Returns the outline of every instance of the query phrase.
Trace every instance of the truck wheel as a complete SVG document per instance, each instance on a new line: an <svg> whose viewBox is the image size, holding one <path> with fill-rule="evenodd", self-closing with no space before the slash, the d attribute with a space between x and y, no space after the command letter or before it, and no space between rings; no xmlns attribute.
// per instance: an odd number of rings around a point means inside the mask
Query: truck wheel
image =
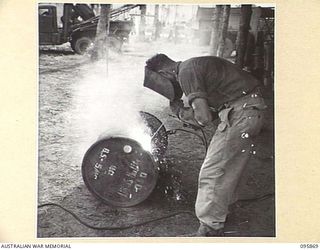
<svg viewBox="0 0 320 250"><path fill-rule="evenodd" d="M90 46L92 46L93 42L92 38L85 36L77 38L74 40L72 40L71 45L72 49L78 54L82 54L81 55L86 53Z"/></svg>

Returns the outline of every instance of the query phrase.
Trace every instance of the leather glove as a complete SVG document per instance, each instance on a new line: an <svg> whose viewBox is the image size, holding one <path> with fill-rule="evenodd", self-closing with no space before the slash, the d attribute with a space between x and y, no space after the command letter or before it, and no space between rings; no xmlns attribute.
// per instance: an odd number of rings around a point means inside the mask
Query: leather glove
<svg viewBox="0 0 320 250"><path fill-rule="evenodd" d="M201 127L201 125L195 120L194 116L194 112L192 108L181 108L179 114L178 113L178 118L184 123L188 125L191 125L195 127Z"/></svg>
<svg viewBox="0 0 320 250"><path fill-rule="evenodd" d="M171 101L170 102L170 106L171 112L177 116L178 118L179 116L180 109L184 108L184 105L182 100L180 98L179 100Z"/></svg>
<svg viewBox="0 0 320 250"><path fill-rule="evenodd" d="M214 110L210 110L212 115L212 121L214 121L219 118L219 116L218 113L220 113Z"/></svg>

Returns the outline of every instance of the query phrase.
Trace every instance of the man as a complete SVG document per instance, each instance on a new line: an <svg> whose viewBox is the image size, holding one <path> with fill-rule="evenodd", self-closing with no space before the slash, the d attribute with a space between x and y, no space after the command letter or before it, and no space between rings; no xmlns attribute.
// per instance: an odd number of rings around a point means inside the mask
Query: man
<svg viewBox="0 0 320 250"><path fill-rule="evenodd" d="M163 54L157 54L146 62L144 85L169 99L171 109L182 121L199 126L206 126L213 120L212 109L218 112L220 122L208 148L207 154L200 170L198 186L198 192L195 207L196 214L200 222L200 226L195 236L222 236L224 225L228 212L228 206L237 200L236 190L241 176L251 154L252 148L252 138L260 132L263 124L263 110L267 107L258 89L259 82L247 72L240 69L234 64L221 58L211 56L197 57L181 62L176 62ZM181 99L184 92L191 108L185 108Z"/></svg>

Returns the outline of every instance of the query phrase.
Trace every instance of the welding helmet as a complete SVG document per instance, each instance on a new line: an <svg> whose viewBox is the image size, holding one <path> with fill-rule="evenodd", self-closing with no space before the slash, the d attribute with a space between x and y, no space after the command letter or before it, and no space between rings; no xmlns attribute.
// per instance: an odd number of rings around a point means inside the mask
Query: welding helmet
<svg viewBox="0 0 320 250"><path fill-rule="evenodd" d="M173 76L174 72L169 73L171 74L164 74L165 69L167 64L175 64L176 62L172 60L163 54L157 54L157 55L148 60L146 63L145 69L144 86L154 91L172 101L182 98L183 93L179 84L175 77L168 77L168 75L172 74Z"/></svg>
<svg viewBox="0 0 320 250"><path fill-rule="evenodd" d="M170 80L159 73L151 70L146 66L145 69L144 87L146 87L160 94L165 97L171 101L181 98L183 93L182 92L181 88L178 82Z"/></svg>

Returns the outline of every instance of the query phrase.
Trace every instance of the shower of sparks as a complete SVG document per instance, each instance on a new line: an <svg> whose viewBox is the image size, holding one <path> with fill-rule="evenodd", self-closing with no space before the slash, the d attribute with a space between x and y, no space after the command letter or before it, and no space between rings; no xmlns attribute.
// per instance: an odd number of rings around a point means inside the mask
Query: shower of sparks
<svg viewBox="0 0 320 250"><path fill-rule="evenodd" d="M166 159L161 159L159 162L159 175L157 187L157 190L164 195L165 198L169 200L180 201L184 201L185 197L182 193L182 171L178 170L171 161L169 161Z"/></svg>
<svg viewBox="0 0 320 250"><path fill-rule="evenodd" d="M140 127L136 126L138 127L133 127L130 131L129 137L139 142L144 150L150 152L150 153L152 152L152 148L151 137L148 133L147 134L143 127Z"/></svg>

